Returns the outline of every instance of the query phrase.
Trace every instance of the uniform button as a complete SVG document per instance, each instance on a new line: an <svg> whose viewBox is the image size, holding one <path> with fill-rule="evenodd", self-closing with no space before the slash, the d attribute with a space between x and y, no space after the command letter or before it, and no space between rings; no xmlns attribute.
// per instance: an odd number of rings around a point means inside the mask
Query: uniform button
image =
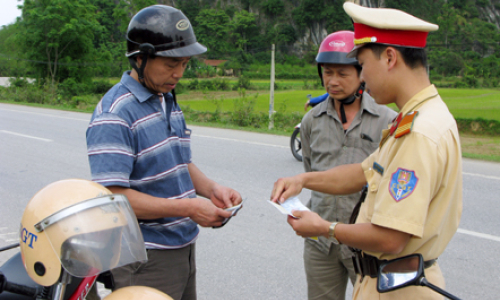
<svg viewBox="0 0 500 300"><path fill-rule="evenodd" d="M375 185L374 183L370 185L370 190L373 191L377 191L377 187L376 184Z"/></svg>

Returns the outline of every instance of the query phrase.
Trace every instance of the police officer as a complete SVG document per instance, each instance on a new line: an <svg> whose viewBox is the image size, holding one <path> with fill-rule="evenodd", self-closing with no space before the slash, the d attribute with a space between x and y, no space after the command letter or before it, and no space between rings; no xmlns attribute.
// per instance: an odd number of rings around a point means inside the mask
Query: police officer
<svg viewBox="0 0 500 300"><path fill-rule="evenodd" d="M352 56L356 56L362 68L361 76L378 104L395 103L401 112L391 126L384 132L379 148L360 164L343 165L323 172L312 172L280 179L275 183L271 197L273 201L282 201L306 188L332 194L344 194L357 191L367 184L367 195L361 206L355 224L345 224L325 221L313 212L293 212L298 219L289 218L289 222L298 235L305 237L321 235L359 250L355 263L358 275L353 294L353 299L381 299L375 287L379 262L417 253L423 254L425 273L429 281L440 287L444 287L444 279L436 259L444 250L458 228L462 210L462 162L457 125L434 85L430 83L426 69L426 55L424 50L428 32L437 30L438 26L424 21L398 10L362 7L347 1L343 8L353 20L355 32ZM418 287L408 287L384 294L384 299L442 299L439 295L431 290Z"/></svg>

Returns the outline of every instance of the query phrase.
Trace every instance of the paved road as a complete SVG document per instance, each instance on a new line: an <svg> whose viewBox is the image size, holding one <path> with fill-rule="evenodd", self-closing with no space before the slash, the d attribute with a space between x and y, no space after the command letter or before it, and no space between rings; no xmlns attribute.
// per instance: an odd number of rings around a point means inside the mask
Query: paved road
<svg viewBox="0 0 500 300"><path fill-rule="evenodd" d="M302 171L302 165L291 156L287 137L259 134L238 131L191 126L193 130L192 144L194 161L208 176L221 183L236 188L247 200L245 207L222 229L202 229L197 243L199 299L306 299L305 281L302 262L302 240L295 235L279 212L266 202L268 198L274 181L279 177L297 174ZM85 141L85 132L90 115L86 114L0 104L0 221L0 247L16 242L20 219L25 205L34 193L49 183L64 178L89 178ZM464 211L459 231L439 260L447 281L447 290L464 299L498 299L500 288L497 283L500 278L499 262L496 256L500 249L500 164L464 160ZM13 250L0 254L0 264L13 254ZM309 197L309 191L305 191L299 196L304 202Z"/></svg>

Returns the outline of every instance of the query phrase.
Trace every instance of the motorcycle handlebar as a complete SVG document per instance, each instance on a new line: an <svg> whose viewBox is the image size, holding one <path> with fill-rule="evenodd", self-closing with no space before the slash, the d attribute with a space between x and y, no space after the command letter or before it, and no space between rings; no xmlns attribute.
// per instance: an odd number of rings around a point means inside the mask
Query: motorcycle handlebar
<svg viewBox="0 0 500 300"><path fill-rule="evenodd" d="M20 244L18 243L14 244L13 244L0 248L0 252L12 249L20 246Z"/></svg>
<svg viewBox="0 0 500 300"><path fill-rule="evenodd" d="M4 291L6 291L15 294L28 296L34 298L38 295L38 291L37 288L30 287L14 283L8 282L5 276L0 271L0 294Z"/></svg>

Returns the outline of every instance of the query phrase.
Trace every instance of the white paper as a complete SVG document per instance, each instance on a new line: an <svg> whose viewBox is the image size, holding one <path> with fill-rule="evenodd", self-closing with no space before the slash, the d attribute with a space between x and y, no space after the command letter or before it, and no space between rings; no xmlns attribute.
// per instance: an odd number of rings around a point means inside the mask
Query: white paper
<svg viewBox="0 0 500 300"><path fill-rule="evenodd" d="M281 213L289 215L293 217L294 218L298 218L292 214L292 211L296 210L303 211L310 211L310 209L303 204L297 196L296 196L289 198L282 203L275 203L271 201L268 200L269 203L278 209ZM310 237L306 238L317 242L319 241L319 240L317 236L312 236L314 237Z"/></svg>
<svg viewBox="0 0 500 300"><path fill-rule="evenodd" d="M297 196L296 196L289 198L282 203L275 203L271 201L267 201L271 204L277 208L281 213L291 215L289 216L295 217L292 213L293 210L305 211L309 211L309 207L308 209L300 200Z"/></svg>

